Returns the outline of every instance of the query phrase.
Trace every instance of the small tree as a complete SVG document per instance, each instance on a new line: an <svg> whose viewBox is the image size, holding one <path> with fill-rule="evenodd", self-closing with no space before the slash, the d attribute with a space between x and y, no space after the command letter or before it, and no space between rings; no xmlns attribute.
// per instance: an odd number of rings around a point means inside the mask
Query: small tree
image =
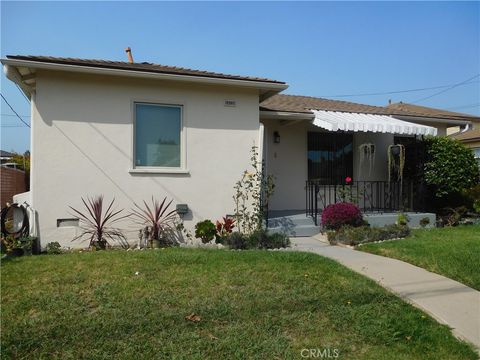
<svg viewBox="0 0 480 360"><path fill-rule="evenodd" d="M264 169L263 162L258 160L258 154L257 147L253 146L251 150L251 171L245 170L240 180L234 186L235 194L233 198L235 203L235 216L237 227L240 233L247 234L251 234L256 230L261 229L265 218L265 212L268 207L268 202L274 191L274 180L272 176L264 174Z"/></svg>
<svg viewBox="0 0 480 360"><path fill-rule="evenodd" d="M472 151L457 140L446 137L429 137L426 139L427 147L427 160L425 164L425 180L427 184L432 186L436 198L443 198L460 193L463 189L469 189L477 183L479 178L479 172L477 164Z"/></svg>

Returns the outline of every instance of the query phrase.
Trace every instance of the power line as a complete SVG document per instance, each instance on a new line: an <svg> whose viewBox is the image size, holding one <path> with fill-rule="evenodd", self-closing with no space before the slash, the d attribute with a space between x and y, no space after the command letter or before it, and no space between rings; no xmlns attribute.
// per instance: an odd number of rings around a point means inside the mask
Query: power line
<svg viewBox="0 0 480 360"><path fill-rule="evenodd" d="M18 84L15 84L18 89L23 96L27 101L29 103L30 103L30 99L28 99L23 91L19 86Z"/></svg>
<svg viewBox="0 0 480 360"><path fill-rule="evenodd" d="M431 87L410 89L394 91L381 92L371 93L346 94L336 95L322 95L319 97L330 98L354 97L364 96L387 95L403 93L416 92L424 91L429 90L443 89L451 87L452 85L451 83L450 85L446 85ZM466 82L460 85L466 85L475 83L479 83L480 81L473 81L469 82ZM460 86L457 84L452 84L456 85Z"/></svg>
<svg viewBox="0 0 480 360"><path fill-rule="evenodd" d="M14 114L7 114L1 113L3 114L0 114L1 116L5 116L16 117L16 115ZM28 118L31 116L29 115L19 115L23 118Z"/></svg>
<svg viewBox="0 0 480 360"><path fill-rule="evenodd" d="M6 99L3 94L0 93L1 98L2 98L9 107L15 114L21 122L25 124L26 126L30 128L30 125L23 120L18 113L17 113Z"/></svg>
<svg viewBox="0 0 480 360"><path fill-rule="evenodd" d="M457 109L471 108L476 107L480 107L480 103L474 103L470 104L463 105L447 108L446 109L446 110Z"/></svg>
<svg viewBox="0 0 480 360"><path fill-rule="evenodd" d="M428 96L417 100L410 103L413 104L414 104L431 98L435 96L439 95L455 88L462 85L467 83L472 80L480 76L480 74L476 74L476 75L466 80L459 83L453 85L445 89Z"/></svg>

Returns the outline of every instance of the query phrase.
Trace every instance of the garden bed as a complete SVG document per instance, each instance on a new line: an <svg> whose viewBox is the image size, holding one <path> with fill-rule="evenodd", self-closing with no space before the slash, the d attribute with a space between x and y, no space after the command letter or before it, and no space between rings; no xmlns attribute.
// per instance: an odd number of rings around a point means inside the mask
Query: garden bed
<svg viewBox="0 0 480 360"><path fill-rule="evenodd" d="M410 234L410 229L405 225L396 225L395 224L382 227L378 227L362 226L358 227L344 226L337 230L328 231L327 234L328 241L333 245L342 244L352 246L373 242L378 242L388 240L404 238Z"/></svg>

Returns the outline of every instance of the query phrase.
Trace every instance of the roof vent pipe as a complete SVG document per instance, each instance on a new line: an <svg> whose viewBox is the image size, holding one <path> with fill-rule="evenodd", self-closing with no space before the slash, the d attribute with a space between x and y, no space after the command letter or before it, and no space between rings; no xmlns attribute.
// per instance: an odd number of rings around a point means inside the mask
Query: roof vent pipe
<svg viewBox="0 0 480 360"><path fill-rule="evenodd" d="M127 47L125 50L125 51L127 54L128 58L128 62L131 64L135 63L134 62L130 47Z"/></svg>

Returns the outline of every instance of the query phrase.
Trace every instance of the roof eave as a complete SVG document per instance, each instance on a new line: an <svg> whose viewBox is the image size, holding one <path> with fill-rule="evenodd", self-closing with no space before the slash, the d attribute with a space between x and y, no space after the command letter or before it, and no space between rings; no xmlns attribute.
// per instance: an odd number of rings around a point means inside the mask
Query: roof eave
<svg viewBox="0 0 480 360"><path fill-rule="evenodd" d="M259 111L260 115L260 119L268 119L297 120L313 120L314 118L314 114L312 113L295 112L279 111L261 110Z"/></svg>
<svg viewBox="0 0 480 360"><path fill-rule="evenodd" d="M480 141L480 136L473 137L469 138L460 138L455 136L451 136L452 138L457 140L463 143L477 142ZM458 137L458 134L457 135Z"/></svg>
<svg viewBox="0 0 480 360"><path fill-rule="evenodd" d="M66 71L80 73L119 76L150 79L189 82L216 85L233 86L258 89L262 95L265 94L269 97L288 88L288 84L284 83L268 82L249 80L229 79L188 75L170 74L131 70L117 69L75 65L51 63L35 61L11 59L4 58L0 60L3 65L18 67L25 67L33 69L40 69L58 71Z"/></svg>
<svg viewBox="0 0 480 360"><path fill-rule="evenodd" d="M6 64L4 64L3 69L6 77L13 82L18 85L22 92L30 99L31 95L34 90L34 84L26 82L16 67Z"/></svg>

